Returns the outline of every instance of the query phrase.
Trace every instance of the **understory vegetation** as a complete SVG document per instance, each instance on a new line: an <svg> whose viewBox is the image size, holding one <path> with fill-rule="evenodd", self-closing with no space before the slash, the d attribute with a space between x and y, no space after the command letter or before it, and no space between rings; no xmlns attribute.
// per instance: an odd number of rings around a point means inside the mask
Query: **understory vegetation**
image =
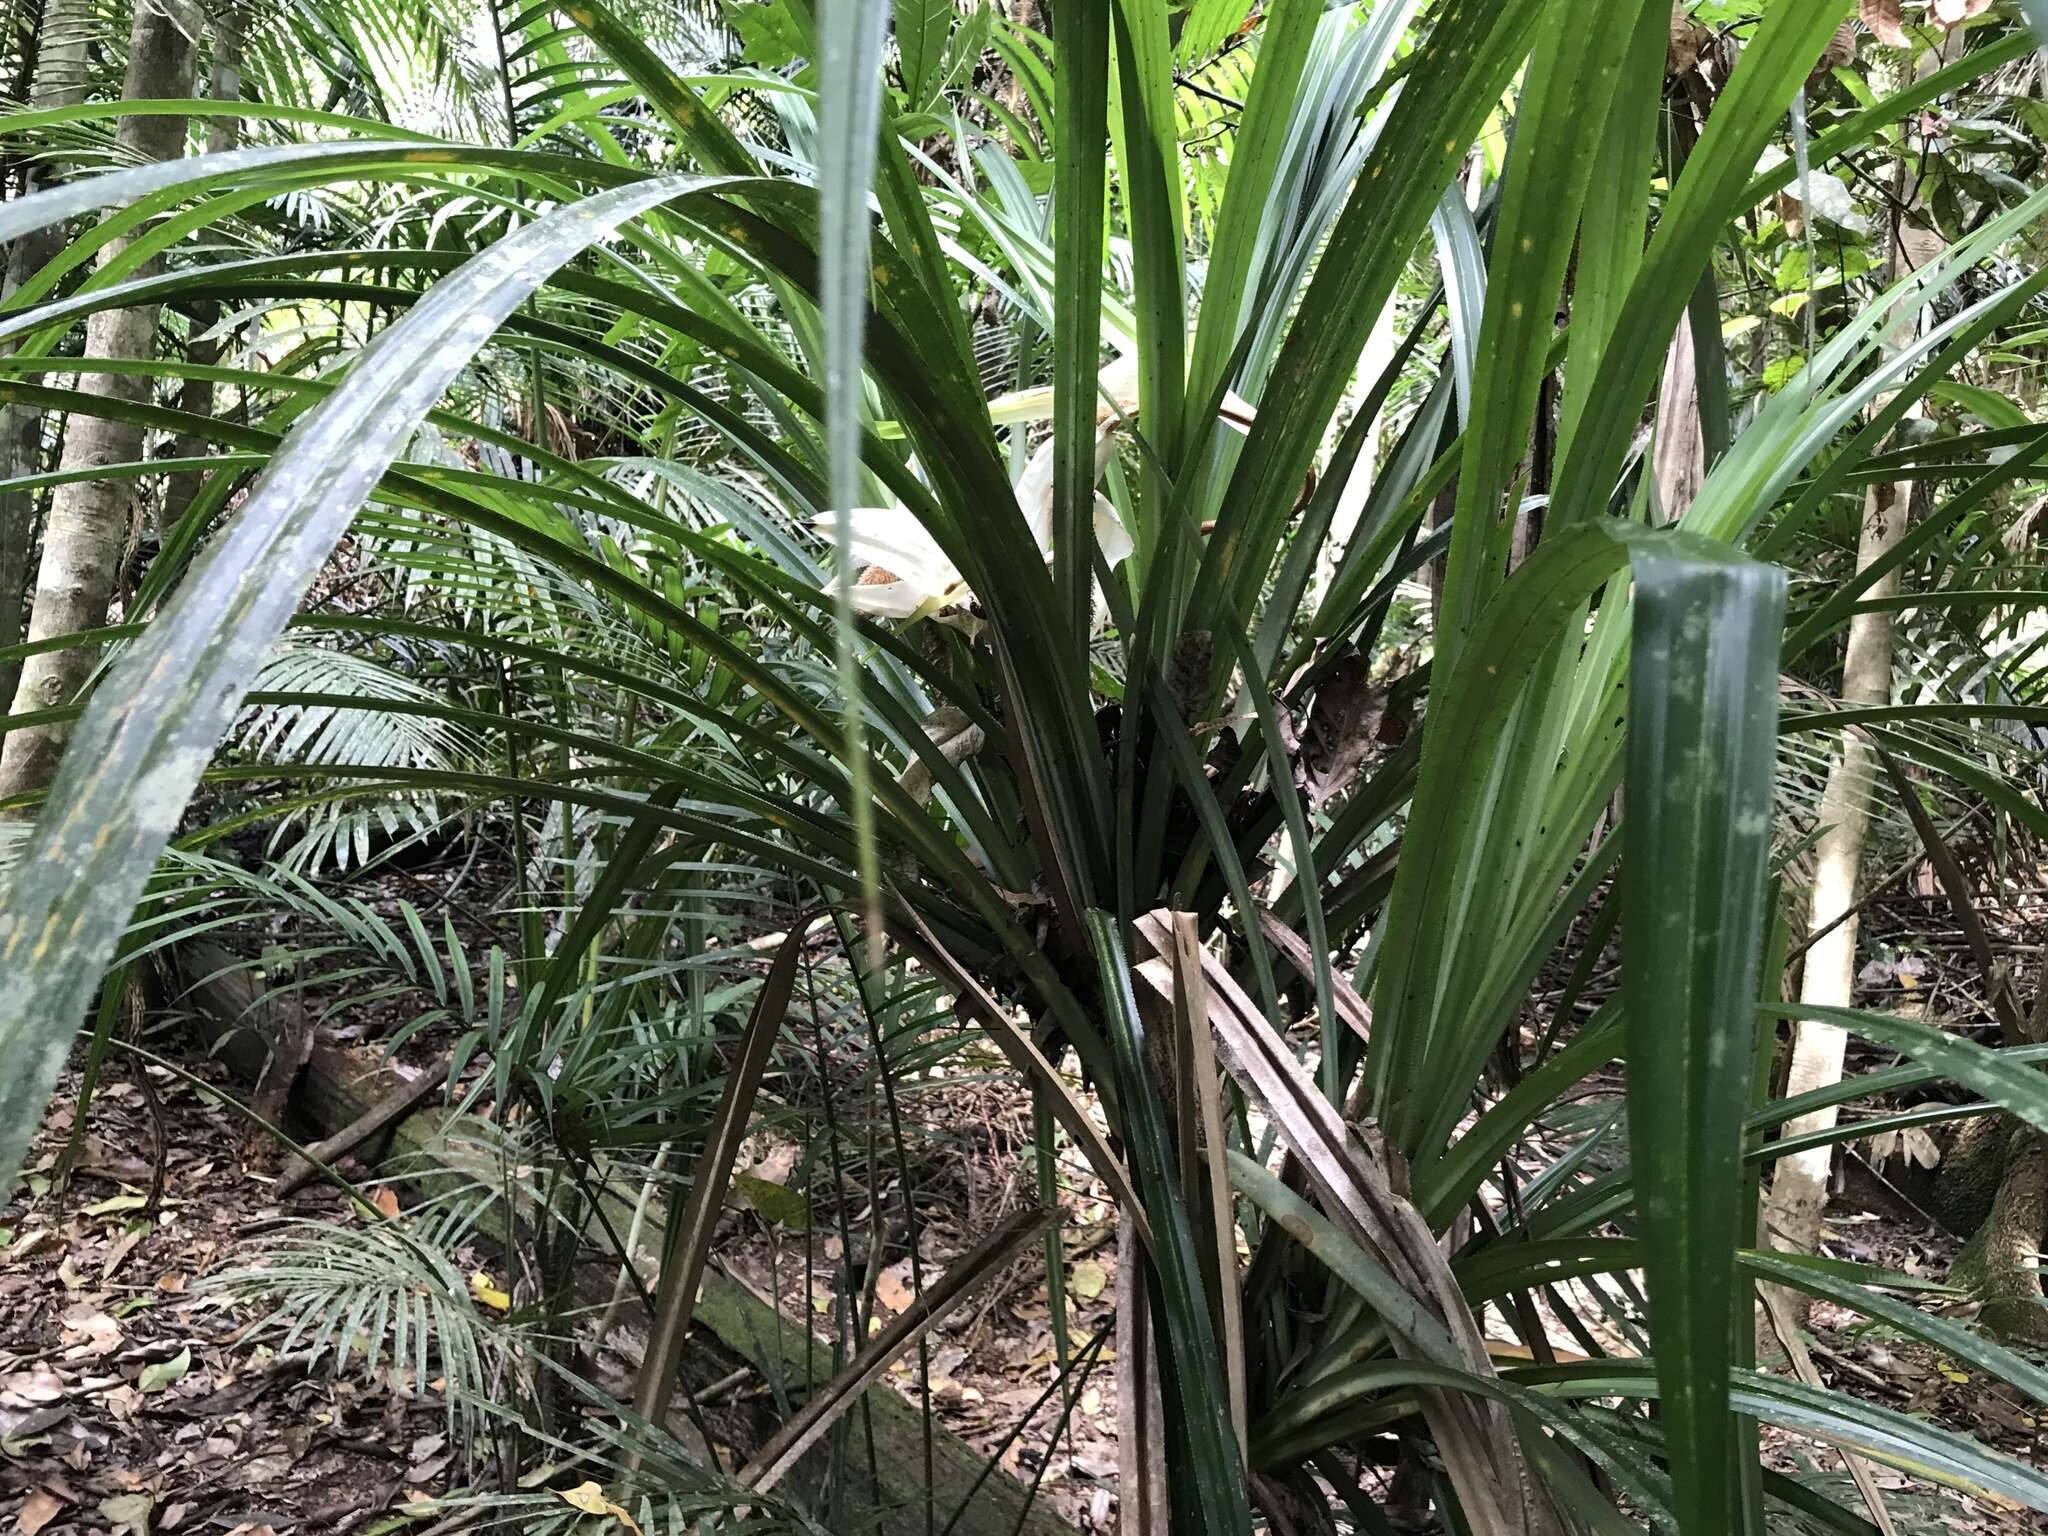
<svg viewBox="0 0 2048 1536"><path fill-rule="evenodd" d="M278 0L0 0L0 689L0 1173L23 1231L78 1200L111 1083L146 1087L157 1145L110 1209L148 1234L165 1208L165 1095L221 1108L282 1215L257 1252L193 1279L270 1361L439 1404L415 1497L330 1529L1238 1533L1842 1533L2039 1529L2048 1227L2045 534L2048 94L2031 0ZM2013 1403L2023 1434L1889 1400L1815 1318ZM41 1419L0 1432L23 1530L91 1513L36 1470ZM1013 1392L963 1387L965 1357L1010 1325ZM0 1414L48 1401L7 1375Z"/></svg>

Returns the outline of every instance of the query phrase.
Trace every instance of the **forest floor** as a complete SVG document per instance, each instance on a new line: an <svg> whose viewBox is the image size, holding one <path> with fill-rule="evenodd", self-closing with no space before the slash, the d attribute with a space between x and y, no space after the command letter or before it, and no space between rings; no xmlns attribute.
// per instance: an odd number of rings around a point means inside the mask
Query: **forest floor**
<svg viewBox="0 0 2048 1536"><path fill-rule="evenodd" d="M275 1199L273 1161L219 1102L155 1067L148 1087L118 1060L103 1081L69 1191L60 1198L47 1179L71 1126L70 1093L59 1095L29 1161L32 1171L0 1237L0 1527L25 1534L185 1532L253 1536L427 1529L434 1496L447 1490L454 1452L437 1382L418 1383L404 1370L330 1372L275 1353L276 1336L251 1329L263 1312L219 1281L263 1263L280 1235L306 1216L350 1220L333 1192L315 1188L285 1201ZM1106 1364L1079 1386L1066 1432L1055 1437L1058 1396L1016 1435L1017 1420L1044 1397L1055 1354L1042 1270L1033 1255L934 1338L926 1361L937 1420L1027 1482L1044 1470L1043 1496L1081 1529L1113 1530L1116 1450L1115 1372ZM1857 1328L1840 1310L1822 1305L1812 1319L1812 1349L1823 1378L1869 1399L1973 1433L2018 1456L2037 1460L2046 1448L2037 1406L1915 1344ZM735 1218L724 1267L797 1313L829 1311L839 1237L821 1237L809 1263L791 1234ZM994 1094L979 1109L993 1156L962 1171L981 1206L927 1230L923 1256L938 1268L1022 1196L1028 1169L1013 1152L1021 1127L999 1128ZM1083 1192L1073 1206L1065 1252L1076 1348L1111 1320L1117 1259L1108 1207ZM2023 1512L1977 1504L1878 1467L1873 1475L1901 1532L2017 1533L2048 1528ZM1878 1218L1838 1211L1831 1223L1836 1255L1925 1275L1943 1272L1951 1241ZM1772 1433L1772 1464L1857 1506L1835 1452ZM908 1303L908 1259L885 1267L876 1293L884 1315ZM893 1380L915 1402L923 1391L914 1355ZM163 1132L160 1195L151 1211L159 1113Z"/></svg>
<svg viewBox="0 0 2048 1536"><path fill-rule="evenodd" d="M386 1365L373 1373L284 1353L262 1306L231 1279L264 1264L304 1221L362 1222L338 1193L317 1185L283 1200L275 1193L277 1154L210 1090L116 1052L101 1081L68 1190L50 1180L72 1126L78 1074L67 1076L34 1144L25 1181L0 1213L0 1532L223 1533L234 1536L430 1531L446 1513L435 1501L464 1475L441 1384ZM1066 1394L1050 1392L1059 1357L1040 1251L1035 1246L896 1368L890 1380L914 1403L928 1395L936 1421L1021 1480L1079 1530L1114 1530L1117 1408L1111 1349ZM918 1144L918 1256L930 1276L1036 1193L1028 1100L968 1050L904 1101ZM1822 1380L1865 1399L1967 1432L2025 1460L2047 1456L2040 1406L1929 1351L1822 1304L1812 1315L1810 1346ZM718 1262L736 1281L821 1325L835 1313L846 1243L867 1237L827 1208L800 1222L767 1219L754 1202L728 1210L717 1239ZM1118 1262L1113 1206L1080 1167L1061 1166L1070 1349L1078 1351L1113 1319ZM1831 1254L1937 1279L1946 1272L1953 1240L1901 1213L1873 1214L1845 1200L1830 1215ZM2048 1528L2028 1512L1978 1503L1878 1467L1871 1470L1899 1531L2007 1536ZM1860 1507L1837 1451L1772 1431L1765 1445L1772 1466ZM911 1302L911 1260L900 1236L873 1275L876 1315L886 1320ZM740 1172L766 1184L791 1180L796 1144L770 1133L749 1142ZM1633 1352L1632 1318L1609 1298L1613 1326L1596 1330L1605 1348ZM181 1051L190 1072L213 1088L240 1093L220 1065ZM459 1255L465 1269L492 1270L498 1257L481 1246ZM1598 1084L1579 1109L1592 1117L1613 1106ZM440 1047L420 1039L404 1053L420 1066ZM1553 1327L1555 1346L1574 1349L1572 1335Z"/></svg>
<svg viewBox="0 0 2048 1536"><path fill-rule="evenodd" d="M30 1156L26 1187L6 1212L0 1263L0 1493L14 1532L75 1532L340 1533L391 1527L381 1519L440 1490L450 1459L447 1416L432 1387L398 1371L331 1373L275 1351L276 1338L249 1327L263 1312L220 1285L223 1278L262 1264L291 1223L337 1204L324 1189L280 1203L268 1154L218 1100L152 1066L147 1083L115 1059L99 1089L68 1192L51 1188L50 1174L71 1128L78 1078L67 1077ZM201 1062L195 1075L221 1082L221 1068Z"/></svg>

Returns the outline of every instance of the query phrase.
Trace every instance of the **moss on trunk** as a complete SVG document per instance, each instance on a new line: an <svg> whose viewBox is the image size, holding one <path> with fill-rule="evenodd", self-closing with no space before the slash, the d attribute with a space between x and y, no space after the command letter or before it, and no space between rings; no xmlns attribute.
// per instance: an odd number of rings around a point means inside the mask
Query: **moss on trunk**
<svg viewBox="0 0 2048 1536"><path fill-rule="evenodd" d="M1976 1232L1990 1215L2008 1160L2008 1146L2016 1123L2004 1115L1985 1115L1965 1121L1944 1150L1933 1184L1928 1208L1952 1232L1962 1237Z"/></svg>
<svg viewBox="0 0 2048 1536"><path fill-rule="evenodd" d="M1938 1215L1956 1231L1972 1233L1951 1268L1950 1280L1981 1302L1980 1321L1987 1329L2008 1339L2048 1346L2048 1304L2044 1304L2038 1257L2048 1236L2048 1137L2004 1115L1971 1121L1951 1144L1936 1186Z"/></svg>

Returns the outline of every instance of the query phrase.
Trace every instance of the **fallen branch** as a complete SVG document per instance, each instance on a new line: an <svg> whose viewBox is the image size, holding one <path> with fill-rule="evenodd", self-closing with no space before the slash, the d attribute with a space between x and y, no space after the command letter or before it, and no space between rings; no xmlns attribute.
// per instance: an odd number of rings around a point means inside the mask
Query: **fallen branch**
<svg viewBox="0 0 2048 1536"><path fill-rule="evenodd" d="M331 1164L393 1126L424 1105L446 1082L453 1058L445 1055L438 1065L401 1084L336 1133L313 1144L307 1150L322 1163ZM294 1154L288 1160L276 1187L280 1197L296 1192L317 1175L316 1164Z"/></svg>

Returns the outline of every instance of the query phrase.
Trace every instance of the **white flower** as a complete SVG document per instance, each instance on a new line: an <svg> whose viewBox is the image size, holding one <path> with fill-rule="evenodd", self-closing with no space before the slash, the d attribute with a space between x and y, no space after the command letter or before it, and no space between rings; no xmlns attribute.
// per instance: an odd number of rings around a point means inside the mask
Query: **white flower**
<svg viewBox="0 0 2048 1536"><path fill-rule="evenodd" d="M1118 425L1122 417L1135 416L1139 407L1140 362L1136 351L1126 351L1119 354L1098 373L1097 427ZM991 420L998 424L1045 420L1051 417L1054 392L1048 386L1008 392L989 402ZM1247 432L1257 412L1243 397L1227 389L1218 412L1219 419L1240 432Z"/></svg>
<svg viewBox="0 0 2048 1536"><path fill-rule="evenodd" d="M850 594L855 611L886 618L910 620L964 604L971 594L959 570L912 513L899 505L853 509L849 515L849 552L863 569ZM1100 372L1095 451L1095 479L1098 483L1113 451L1114 434L1138 407L1139 361L1135 352L1124 352ZM1034 539L1047 561L1052 558L1054 442L1048 438L1035 450L1016 486L1017 502ZM1131 555L1134 545L1111 503L1097 491L1094 500L1094 536L1108 565L1114 568ZM1048 419L1053 406L1051 388L1010 392L989 403L992 423L1019 423ZM1241 432L1247 430L1256 412L1236 392L1227 392L1218 417ZM827 512L813 522L829 539L838 536L838 515Z"/></svg>
<svg viewBox="0 0 2048 1536"><path fill-rule="evenodd" d="M958 569L916 517L901 505L852 509L848 525L852 558L865 567L851 592L854 609L880 618L909 619L960 605L971 595ZM1036 543L1048 561L1052 555L1052 491L1054 443L1048 438L1034 453L1016 487L1019 507ZM1094 535L1107 563L1114 568L1130 555L1134 546L1110 502L1098 492L1094 500ZM1094 459L1098 480L1113 448L1113 425L1098 429ZM813 522L826 537L837 538L838 517L828 511Z"/></svg>

